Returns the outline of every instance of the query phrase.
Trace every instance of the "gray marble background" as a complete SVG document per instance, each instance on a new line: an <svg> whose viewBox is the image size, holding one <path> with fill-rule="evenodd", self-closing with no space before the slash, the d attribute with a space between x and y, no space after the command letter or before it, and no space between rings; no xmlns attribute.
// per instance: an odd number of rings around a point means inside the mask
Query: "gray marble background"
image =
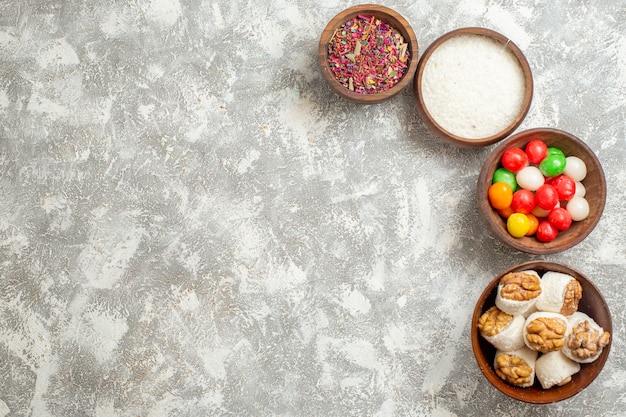
<svg viewBox="0 0 626 417"><path fill-rule="evenodd" d="M544 258L569 264L591 277L608 299L614 322L613 346L607 367L588 389L572 399L551 405L533 406L507 399L488 384L475 364L469 342L469 321L474 302L485 284L508 266L537 257L507 249L487 232L477 212L474 188L479 168L489 149L458 149L435 139L418 119L410 90L383 104L362 107L340 100L324 83L316 61L317 40L327 22L340 10L357 3L326 0L131 0L1 0L0 17L0 416L292 416L620 416L626 409L625 303L626 214L626 5L623 0L580 0L530 1L476 0L398 1L383 4L401 13L414 27L421 51L443 33L464 26L485 26L507 35L524 51L534 73L535 93L531 110L520 129L545 126L568 130L588 143L604 165L608 187L606 210L596 230L578 247Z"/></svg>

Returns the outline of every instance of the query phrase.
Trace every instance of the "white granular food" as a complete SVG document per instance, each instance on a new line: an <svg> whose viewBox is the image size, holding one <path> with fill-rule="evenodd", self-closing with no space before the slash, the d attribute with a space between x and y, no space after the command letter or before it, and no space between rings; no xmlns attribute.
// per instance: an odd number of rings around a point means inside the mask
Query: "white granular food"
<svg viewBox="0 0 626 417"><path fill-rule="evenodd" d="M422 76L422 97L428 111L436 122L447 131L458 136L471 139L479 139L492 136L502 131L512 124L521 111L526 89L524 74L520 62L510 49L500 42L483 35L461 35L450 38L435 49L426 63Z"/></svg>

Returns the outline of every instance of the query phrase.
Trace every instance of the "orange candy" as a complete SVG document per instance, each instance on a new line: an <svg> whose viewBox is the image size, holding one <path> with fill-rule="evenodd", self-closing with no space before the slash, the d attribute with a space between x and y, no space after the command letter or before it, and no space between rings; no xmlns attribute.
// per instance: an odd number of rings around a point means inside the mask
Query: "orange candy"
<svg viewBox="0 0 626 417"><path fill-rule="evenodd" d="M509 216L514 213L513 209L509 206L506 207L502 209L497 209L498 214L503 218L507 220Z"/></svg>
<svg viewBox="0 0 626 417"><path fill-rule="evenodd" d="M528 231L525 236L531 236L535 234L537 230L539 225L539 221L537 217L531 213L530 213L525 216L527 216L530 223L530 227Z"/></svg>
<svg viewBox="0 0 626 417"><path fill-rule="evenodd" d="M488 196L491 206L496 209L503 209L510 206L513 198L512 188L507 183L501 182L496 182L491 185L488 191Z"/></svg>

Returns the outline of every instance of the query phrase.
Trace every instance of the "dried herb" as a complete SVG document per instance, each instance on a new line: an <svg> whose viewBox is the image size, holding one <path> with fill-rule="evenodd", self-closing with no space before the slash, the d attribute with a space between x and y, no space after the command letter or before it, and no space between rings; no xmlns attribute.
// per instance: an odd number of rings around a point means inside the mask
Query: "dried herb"
<svg viewBox="0 0 626 417"><path fill-rule="evenodd" d="M336 30L328 44L328 60L331 71L337 80L347 88L358 93L367 94L373 94L390 89L398 82L407 71L410 54L408 50L408 45L399 31L380 19L358 15Z"/></svg>

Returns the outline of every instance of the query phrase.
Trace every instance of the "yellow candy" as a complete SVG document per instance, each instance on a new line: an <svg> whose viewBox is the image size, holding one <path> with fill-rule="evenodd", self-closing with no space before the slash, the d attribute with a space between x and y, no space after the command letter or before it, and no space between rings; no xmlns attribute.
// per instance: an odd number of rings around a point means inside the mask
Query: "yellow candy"
<svg viewBox="0 0 626 417"><path fill-rule="evenodd" d="M530 228L531 224L529 218L525 214L521 213L513 213L508 217L507 222L507 230L512 236L517 238L525 236L528 232Z"/></svg>

